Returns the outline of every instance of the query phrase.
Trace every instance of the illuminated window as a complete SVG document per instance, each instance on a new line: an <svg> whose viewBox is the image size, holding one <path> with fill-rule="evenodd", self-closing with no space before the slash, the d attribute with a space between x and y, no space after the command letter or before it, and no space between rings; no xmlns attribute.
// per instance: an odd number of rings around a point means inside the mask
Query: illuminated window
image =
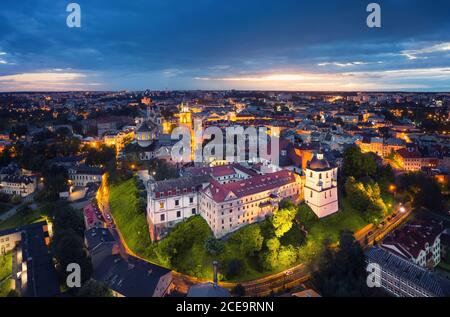
<svg viewBox="0 0 450 317"><path fill-rule="evenodd" d="M164 202L162 201L158 203L160 204L159 205L160 209L164 209Z"/></svg>

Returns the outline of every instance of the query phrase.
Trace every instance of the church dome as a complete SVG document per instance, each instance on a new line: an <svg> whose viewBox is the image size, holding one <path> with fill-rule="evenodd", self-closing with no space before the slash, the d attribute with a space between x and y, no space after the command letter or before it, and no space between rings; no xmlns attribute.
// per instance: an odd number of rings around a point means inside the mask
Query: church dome
<svg viewBox="0 0 450 317"><path fill-rule="evenodd" d="M323 154L318 153L320 154L315 155L311 161L309 161L308 166L309 169L318 171L331 169L331 166L328 161L324 158Z"/></svg>

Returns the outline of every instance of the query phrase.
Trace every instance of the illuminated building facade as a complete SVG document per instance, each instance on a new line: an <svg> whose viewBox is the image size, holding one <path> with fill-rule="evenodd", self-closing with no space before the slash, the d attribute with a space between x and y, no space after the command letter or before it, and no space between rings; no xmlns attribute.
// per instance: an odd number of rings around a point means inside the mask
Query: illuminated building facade
<svg viewBox="0 0 450 317"><path fill-rule="evenodd" d="M216 238L220 238L247 225L263 220L268 216L272 214L279 202L284 199L288 199L294 202L299 202L301 195L301 180L298 175L290 171L284 170L278 172L262 175L255 176L248 179L234 182L222 183L214 180L205 188L201 190L199 198L199 208L200 214L208 223Z"/></svg>
<svg viewBox="0 0 450 317"><path fill-rule="evenodd" d="M338 212L339 208L338 204L337 173L338 168L332 165L325 159L323 154L321 153L315 155L312 160L308 162L305 172L306 176L305 178L304 197L305 201L319 218L323 218Z"/></svg>

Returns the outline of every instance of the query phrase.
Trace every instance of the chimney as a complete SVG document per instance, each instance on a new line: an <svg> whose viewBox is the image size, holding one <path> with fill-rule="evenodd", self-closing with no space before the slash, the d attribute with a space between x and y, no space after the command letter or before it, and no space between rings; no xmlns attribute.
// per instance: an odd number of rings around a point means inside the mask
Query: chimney
<svg viewBox="0 0 450 317"><path fill-rule="evenodd" d="M218 283L218 263L217 261L213 261L213 282L216 287Z"/></svg>

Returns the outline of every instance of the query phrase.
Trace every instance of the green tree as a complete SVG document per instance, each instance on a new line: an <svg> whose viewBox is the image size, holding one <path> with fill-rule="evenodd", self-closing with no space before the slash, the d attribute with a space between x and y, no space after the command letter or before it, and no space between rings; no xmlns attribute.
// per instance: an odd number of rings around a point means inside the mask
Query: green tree
<svg viewBox="0 0 450 317"><path fill-rule="evenodd" d="M111 289L104 283L102 283L91 279L87 281L86 281L80 290L78 291L77 296L80 297L113 297L113 295Z"/></svg>
<svg viewBox="0 0 450 317"><path fill-rule="evenodd" d="M52 242L51 247L52 252L57 262L57 270L61 279L66 279L68 275L66 269L69 264L76 263L81 266L81 278L82 282L87 281L90 277L92 270L91 263L84 245L82 238L71 229L55 232Z"/></svg>
<svg viewBox="0 0 450 317"><path fill-rule="evenodd" d="M266 241L266 245L267 249L271 252L278 252L278 251L280 247L280 242L277 236Z"/></svg>
<svg viewBox="0 0 450 317"><path fill-rule="evenodd" d="M238 238L240 242L240 249L242 253L249 256L253 256L257 252L261 250L264 238L261 233L260 227L256 225L253 225L242 228L238 235Z"/></svg>
<svg viewBox="0 0 450 317"><path fill-rule="evenodd" d="M281 246L278 252L278 254L277 263L279 267L287 267L292 264L297 260L298 254L297 250L294 246L290 245L286 246Z"/></svg>
<svg viewBox="0 0 450 317"><path fill-rule="evenodd" d="M355 146L351 146L346 148L344 152L343 168L342 169L345 176L352 176L357 179L358 179L364 176L375 176L377 171L377 166L374 154L370 153L362 153L359 147Z"/></svg>
<svg viewBox="0 0 450 317"><path fill-rule="evenodd" d="M272 224L274 228L275 235L279 238L281 237L292 228L294 219L296 215L296 211L295 207L290 207L292 208L287 208L276 210L275 211L272 218Z"/></svg>
<svg viewBox="0 0 450 317"><path fill-rule="evenodd" d="M238 276L242 271L243 264L241 260L237 259L231 259L226 265L226 274L227 278L232 278Z"/></svg>
<svg viewBox="0 0 450 317"><path fill-rule="evenodd" d="M224 243L214 237L212 237L212 236L205 240L204 246L207 252L212 255L214 256L220 254L224 249Z"/></svg>
<svg viewBox="0 0 450 317"><path fill-rule="evenodd" d="M65 207L54 212L54 231L56 232L69 230L73 230L78 236L83 237L85 228L84 220L83 216L81 212L72 208L66 204L59 205Z"/></svg>
<svg viewBox="0 0 450 317"><path fill-rule="evenodd" d="M104 167L111 174L115 172L116 168L116 151L114 147L110 147L106 145L102 144L99 148L93 148L91 147L87 148L86 164L90 166L97 166Z"/></svg>
<svg viewBox="0 0 450 317"><path fill-rule="evenodd" d="M339 249L336 251L327 247L323 253L312 266L313 270L312 277L314 285L317 287L322 296L327 297L355 297L368 296L372 293L366 284L365 260L364 253L360 245L354 238L352 232L343 232L340 237Z"/></svg>
<svg viewBox="0 0 450 317"><path fill-rule="evenodd" d="M398 190L403 196L409 197L414 207L418 209L422 207L437 212L445 212L445 199L437 180L422 173L410 173L400 176L398 184Z"/></svg>

